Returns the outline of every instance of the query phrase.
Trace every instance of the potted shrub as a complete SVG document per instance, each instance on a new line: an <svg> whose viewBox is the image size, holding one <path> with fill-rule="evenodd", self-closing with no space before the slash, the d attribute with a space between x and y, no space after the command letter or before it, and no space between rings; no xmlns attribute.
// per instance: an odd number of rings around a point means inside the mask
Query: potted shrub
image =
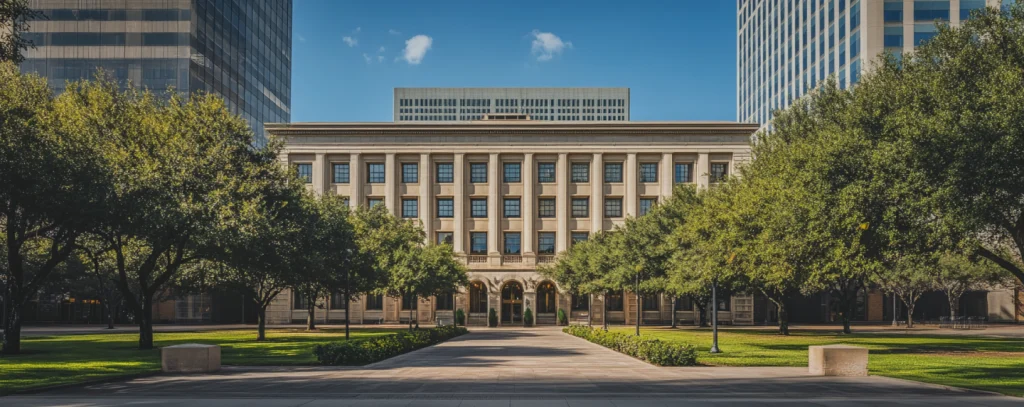
<svg viewBox="0 0 1024 407"><path fill-rule="evenodd" d="M488 326L491 327L497 327L498 325L498 317L495 309L493 308L492 307L489 311L488 318Z"/></svg>
<svg viewBox="0 0 1024 407"><path fill-rule="evenodd" d="M558 324L561 325L568 325L568 319L566 314L563 309L559 308L557 311L557 316Z"/></svg>
<svg viewBox="0 0 1024 407"><path fill-rule="evenodd" d="M456 326L460 325L465 326L465 315L463 310L461 309L457 309L455 315L454 323Z"/></svg>
<svg viewBox="0 0 1024 407"><path fill-rule="evenodd" d="M533 324L533 316L532 312L530 308L526 308L523 315L524 315L523 320L524 327L531 327Z"/></svg>

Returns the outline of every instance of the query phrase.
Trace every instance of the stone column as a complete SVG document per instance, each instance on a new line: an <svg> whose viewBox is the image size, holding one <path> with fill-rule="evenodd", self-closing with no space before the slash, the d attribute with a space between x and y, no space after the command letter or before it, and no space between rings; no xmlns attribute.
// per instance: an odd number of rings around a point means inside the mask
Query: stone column
<svg viewBox="0 0 1024 407"><path fill-rule="evenodd" d="M454 206L454 219L453 242L455 254L465 254L466 251L464 239L466 232L464 224L465 220L465 208L466 204L465 189L465 161L463 152L454 154L454 177L453 181L454 185L454 194L453 198Z"/></svg>
<svg viewBox="0 0 1024 407"><path fill-rule="evenodd" d="M625 195L623 198L623 203L625 215L635 217L637 216L637 197L638 167L636 157L636 153L628 153L624 168L625 186Z"/></svg>
<svg viewBox="0 0 1024 407"><path fill-rule="evenodd" d="M710 168L709 155L706 151L698 154L698 158L694 169L696 177L696 181L698 188L707 188L710 183Z"/></svg>
<svg viewBox="0 0 1024 407"><path fill-rule="evenodd" d="M395 153L387 153L385 163L385 204L391 214L395 216L400 216L400 212L399 207L400 205L397 192L397 172L399 171L396 164L396 158Z"/></svg>
<svg viewBox="0 0 1024 407"><path fill-rule="evenodd" d="M569 175L568 170L567 153L559 153L556 168L556 219L557 223L555 249L557 254L566 250L569 233L568 228L568 209L569 205L568 194L568 179Z"/></svg>
<svg viewBox="0 0 1024 407"><path fill-rule="evenodd" d="M499 173L498 169L499 161L499 154L495 153L490 153L488 163L488 196L487 200L488 208L488 255L490 259L489 263L493 265L500 265L501 255L501 251L499 246L501 231L499 220L501 215L498 210L501 204Z"/></svg>
<svg viewBox="0 0 1024 407"><path fill-rule="evenodd" d="M433 181L431 161L431 156L427 153L423 153L420 158L419 171L419 195L418 210L419 218L423 225L427 243L432 243L436 240L434 236L433 211Z"/></svg>
<svg viewBox="0 0 1024 407"><path fill-rule="evenodd" d="M673 153L663 153L661 165L662 170L661 183L661 199L658 201L662 202L672 195L674 183L674 176L673 169L674 171Z"/></svg>
<svg viewBox="0 0 1024 407"><path fill-rule="evenodd" d="M604 209L604 173L603 153L594 153L591 167L591 234L603 231Z"/></svg>
<svg viewBox="0 0 1024 407"><path fill-rule="evenodd" d="M321 152L315 153L315 158L312 167L312 183L315 193L319 195L323 194L325 190L325 178L326 172L325 153Z"/></svg>
<svg viewBox="0 0 1024 407"><path fill-rule="evenodd" d="M536 197L535 192L534 162L533 153L525 153L521 171L523 186L523 193L521 198L522 212L522 251L524 258L524 263L529 264L535 264L535 255L534 241L535 237L534 226Z"/></svg>
<svg viewBox="0 0 1024 407"><path fill-rule="evenodd" d="M360 153L352 153L350 156L350 194L349 199L350 207L354 209L363 204L363 178L362 174L363 164Z"/></svg>

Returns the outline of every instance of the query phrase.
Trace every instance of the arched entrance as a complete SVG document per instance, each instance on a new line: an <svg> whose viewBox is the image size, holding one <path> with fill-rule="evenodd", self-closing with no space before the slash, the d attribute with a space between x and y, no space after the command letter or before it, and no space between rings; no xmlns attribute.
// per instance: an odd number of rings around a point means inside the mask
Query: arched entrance
<svg viewBox="0 0 1024 407"><path fill-rule="evenodd" d="M501 296L501 320L502 324L507 324L521 323L523 316L523 286L514 280L505 284L502 289Z"/></svg>
<svg viewBox="0 0 1024 407"><path fill-rule="evenodd" d="M557 323L556 315L557 311L557 290L554 284L549 281L544 281L537 286L536 293L536 309L534 310L536 314L536 323L539 325L553 325Z"/></svg>

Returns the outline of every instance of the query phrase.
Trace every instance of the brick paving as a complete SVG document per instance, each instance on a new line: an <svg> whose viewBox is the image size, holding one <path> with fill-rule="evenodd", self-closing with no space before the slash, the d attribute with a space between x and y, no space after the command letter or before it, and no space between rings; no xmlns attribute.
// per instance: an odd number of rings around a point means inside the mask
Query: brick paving
<svg viewBox="0 0 1024 407"><path fill-rule="evenodd" d="M1024 405L1024 400L876 376L861 378L829 378L809 376L804 368L657 367L548 328L520 329L481 329L442 344L360 368L316 367L292 368L225 368L221 373L206 375L164 375L67 389L35 395L0 399L0 405L71 405L239 405L244 407L338 405L434 405L443 406L498 405L605 405L609 406L716 405L885 405L906 403L910 405Z"/></svg>

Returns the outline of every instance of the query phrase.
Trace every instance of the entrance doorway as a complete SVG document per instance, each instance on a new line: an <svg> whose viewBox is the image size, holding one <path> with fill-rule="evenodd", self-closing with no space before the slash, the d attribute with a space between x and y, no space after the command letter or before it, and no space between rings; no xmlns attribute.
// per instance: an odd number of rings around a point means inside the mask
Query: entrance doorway
<svg viewBox="0 0 1024 407"><path fill-rule="evenodd" d="M501 322L511 324L523 322L523 287L517 282L508 282L503 288L501 296L502 305L501 306Z"/></svg>

